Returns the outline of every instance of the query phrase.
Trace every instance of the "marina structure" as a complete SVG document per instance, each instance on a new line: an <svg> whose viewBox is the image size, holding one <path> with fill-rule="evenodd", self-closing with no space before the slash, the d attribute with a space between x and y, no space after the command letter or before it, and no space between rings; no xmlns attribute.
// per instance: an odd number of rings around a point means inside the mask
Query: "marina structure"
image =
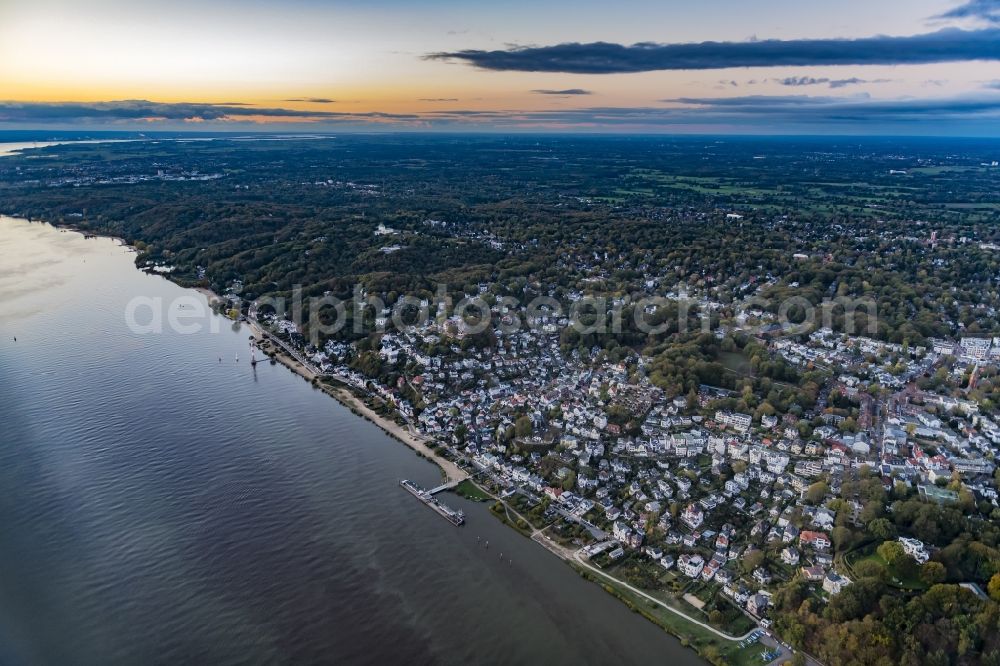
<svg viewBox="0 0 1000 666"><path fill-rule="evenodd" d="M400 481L400 485L426 505L431 508L455 526L460 526L465 522L464 513L460 510L454 510L435 499L430 491L425 490L410 480L404 479Z"/></svg>

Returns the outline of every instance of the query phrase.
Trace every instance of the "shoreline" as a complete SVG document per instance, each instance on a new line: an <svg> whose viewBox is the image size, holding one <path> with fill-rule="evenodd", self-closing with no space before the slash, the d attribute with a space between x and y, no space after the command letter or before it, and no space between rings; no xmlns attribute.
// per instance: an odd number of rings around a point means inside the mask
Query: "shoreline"
<svg viewBox="0 0 1000 666"><path fill-rule="evenodd" d="M261 346L262 352L325 393L358 416L370 421L391 437L401 442L438 466L447 482L467 481L530 527L524 532L506 516L495 516L516 532L533 542L580 574L590 582L596 584L645 619L680 641L682 646L692 651L707 663L715 663L703 652L706 646L721 641L722 646L734 644L748 637L758 629L752 630L741 636L733 636L713 627L595 567L581 557L581 551L573 551L558 544L545 534L548 527L536 528L513 507L475 481L470 474L453 462L438 455L418 436L396 422L376 413L346 387L335 387L322 381L319 374L272 342L270 334L255 321L248 318L245 322L259 346L262 342L270 347L266 352ZM692 624L711 634L710 643L698 645L698 634L656 618L646 611L637 609L636 605L621 594L623 589L641 598L644 602L663 609L678 622ZM211 302L221 298L209 289L194 288ZM609 589L607 582L612 582L614 589Z"/></svg>
<svg viewBox="0 0 1000 666"><path fill-rule="evenodd" d="M239 323L246 325L259 348L269 361L273 360L327 395L359 417L368 420L390 437L402 443L419 455L437 466L447 483L467 480L506 509L505 516L493 515L510 528L536 544L578 573L588 581L596 585L653 624L680 641L682 646L692 651L708 664L714 663L703 652L705 645L696 645L697 635L674 624L656 618L646 611L637 609L635 603L622 595L623 588L638 593L644 602L663 607L676 621L702 625L696 619L658 600L582 560L580 554L558 544L545 534L546 528L537 529L513 507L475 481L470 474L451 461L435 453L422 438L394 421L376 413L348 388L347 384L337 387L323 381L320 374L287 352L281 344L276 344L272 335L256 321L248 317ZM205 297L214 315L226 317L212 308L213 304L224 301L216 292L204 287L186 287L170 280L169 274L160 276L185 289L191 288ZM735 637L710 627L713 642L721 641L722 645L733 644L745 637ZM527 533L514 524L506 512L511 512L529 525ZM120 238L116 238L124 245L131 247Z"/></svg>
<svg viewBox="0 0 1000 666"><path fill-rule="evenodd" d="M456 464L432 450L425 438L393 420L379 414L373 410L345 386L341 387L333 386L323 381L321 376L308 366L290 355L279 345L274 343L271 335L259 323L248 318L245 323L263 353L329 396L358 416L371 422L392 438L404 444L437 466L441 472L446 482L459 482L472 476ZM215 302L224 300L211 290L203 287L193 287L195 291L206 297L210 306ZM263 348L262 344L266 344L268 349Z"/></svg>
<svg viewBox="0 0 1000 666"><path fill-rule="evenodd" d="M638 593L648 602L659 604L680 620L700 624L697 620L630 586L626 583L582 561L579 554L556 543L544 533L548 527L537 529L514 508L472 479L472 475L450 460L433 451L428 444L428 439L413 432L409 428L375 412L344 383L340 387L327 383L324 378L340 381L336 376L319 374L306 364L289 354L277 340L257 322L249 318L237 323L246 324L262 353L322 391L356 415L373 423L389 436L407 446L419 455L437 466L446 482L457 482L467 480L530 526L527 534L511 522L507 525L540 546L579 573L590 582L595 583L630 608L637 611L635 604L622 596L620 591L613 591L595 575ZM691 650L707 663L714 663L696 646L691 633L651 617L647 612L638 611L644 618L678 639L685 648ZM140 272L158 276L183 289L192 289L205 298L213 314L231 320L212 306L225 300L211 289L179 284L168 274L152 273L135 264ZM111 239L133 252L137 249L119 236L81 228L69 224L19 218L31 222L38 222L84 235L98 236ZM709 627L716 639L731 643L740 640ZM585 575L581 569L590 569L593 575ZM507 523L502 516L494 516Z"/></svg>
<svg viewBox="0 0 1000 666"><path fill-rule="evenodd" d="M270 334L257 323L247 318L245 323L258 344L265 341L273 348L268 356L309 382L358 416L373 423L389 436L404 444L437 466L446 482L458 482L472 476L456 464L433 451L423 437L411 432L399 424L376 413L346 387L338 388L325 384L313 370L284 352L280 347L270 342ZM138 255L138 249L116 234L81 228L70 222L54 222L15 215L2 214L12 219L21 219L31 223L47 224L58 229L63 229L86 236L95 236L110 239ZM152 273L135 264L140 272L157 275L182 289L190 289L203 296L215 316L225 317L211 306L224 300L210 288L183 285L173 280L169 274Z"/></svg>

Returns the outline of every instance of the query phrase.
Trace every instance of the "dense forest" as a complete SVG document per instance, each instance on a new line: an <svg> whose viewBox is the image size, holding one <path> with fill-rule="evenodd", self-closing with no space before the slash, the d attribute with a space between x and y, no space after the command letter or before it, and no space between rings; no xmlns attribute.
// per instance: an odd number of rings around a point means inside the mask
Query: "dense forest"
<svg viewBox="0 0 1000 666"><path fill-rule="evenodd" d="M811 596L807 582L798 576L778 590L775 596L776 626L786 639L828 664L920 665L927 664L1000 664L1000 529L996 528L1000 512L988 506L977 507L970 493L964 492L959 504L945 506L921 500L900 485L887 493L880 478L866 473L855 482L845 483L831 508L842 509L849 500L861 501L861 515L852 524L849 511L838 511L838 520L832 534L837 557L848 564L854 582L824 605ZM920 566L893 540L897 534L909 534L938 549L933 559ZM979 591L958 585L977 582ZM992 519L981 520L980 508ZM988 589L989 599L978 596Z"/></svg>
<svg viewBox="0 0 1000 666"><path fill-rule="evenodd" d="M538 284L558 290L630 295L682 285L727 304L755 292L775 302L795 296L816 304L829 298L872 299L878 304L877 337L916 344L931 336L995 331L1000 263L992 243L1000 243L1000 169L981 165L998 152L993 142L913 140L906 146L882 140L833 140L341 137L314 140L177 142L159 141L54 146L0 161L0 210L119 235L142 249L141 261L176 265L175 280L222 290L239 279L248 297L288 292L297 284L308 294L335 291L359 281L384 294L416 293L444 280L457 294L488 281L491 293L521 295ZM376 237L379 223L397 232Z"/></svg>

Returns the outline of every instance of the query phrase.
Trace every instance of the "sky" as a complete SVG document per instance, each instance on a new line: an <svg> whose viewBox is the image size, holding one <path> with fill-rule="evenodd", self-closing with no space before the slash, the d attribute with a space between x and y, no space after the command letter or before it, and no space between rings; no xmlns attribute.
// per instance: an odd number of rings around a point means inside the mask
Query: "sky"
<svg viewBox="0 0 1000 666"><path fill-rule="evenodd" d="M417 131L964 135L1000 137L1000 0L731 0L501 1L257 0L0 0L0 129L280 131Z"/></svg>

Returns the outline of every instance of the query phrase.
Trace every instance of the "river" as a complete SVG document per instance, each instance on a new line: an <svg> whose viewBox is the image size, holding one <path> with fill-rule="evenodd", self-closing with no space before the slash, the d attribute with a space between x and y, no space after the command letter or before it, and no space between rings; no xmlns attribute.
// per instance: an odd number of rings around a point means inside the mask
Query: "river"
<svg viewBox="0 0 1000 666"><path fill-rule="evenodd" d="M75 140L67 139L68 140L50 141L18 142L4 142L0 143L0 157L4 157L14 155L26 150L68 144L119 143L128 139L98 139L94 140L82 139Z"/></svg>
<svg viewBox="0 0 1000 666"><path fill-rule="evenodd" d="M701 664L697 656L539 546L498 522L485 507L446 493L444 501L467 512L467 525L456 529L398 487L398 478L411 478L428 487L439 479L438 469L282 367L247 363L248 329L208 314L200 332L181 334L165 324L163 333L141 332L125 324L129 303L138 296L190 315L206 302L201 295L134 268L132 251L111 239L86 237L45 224L0 217L0 662L6 664L351 663L461 664L470 662L571 664L642 663ZM150 309L138 308L135 321L151 323Z"/></svg>

